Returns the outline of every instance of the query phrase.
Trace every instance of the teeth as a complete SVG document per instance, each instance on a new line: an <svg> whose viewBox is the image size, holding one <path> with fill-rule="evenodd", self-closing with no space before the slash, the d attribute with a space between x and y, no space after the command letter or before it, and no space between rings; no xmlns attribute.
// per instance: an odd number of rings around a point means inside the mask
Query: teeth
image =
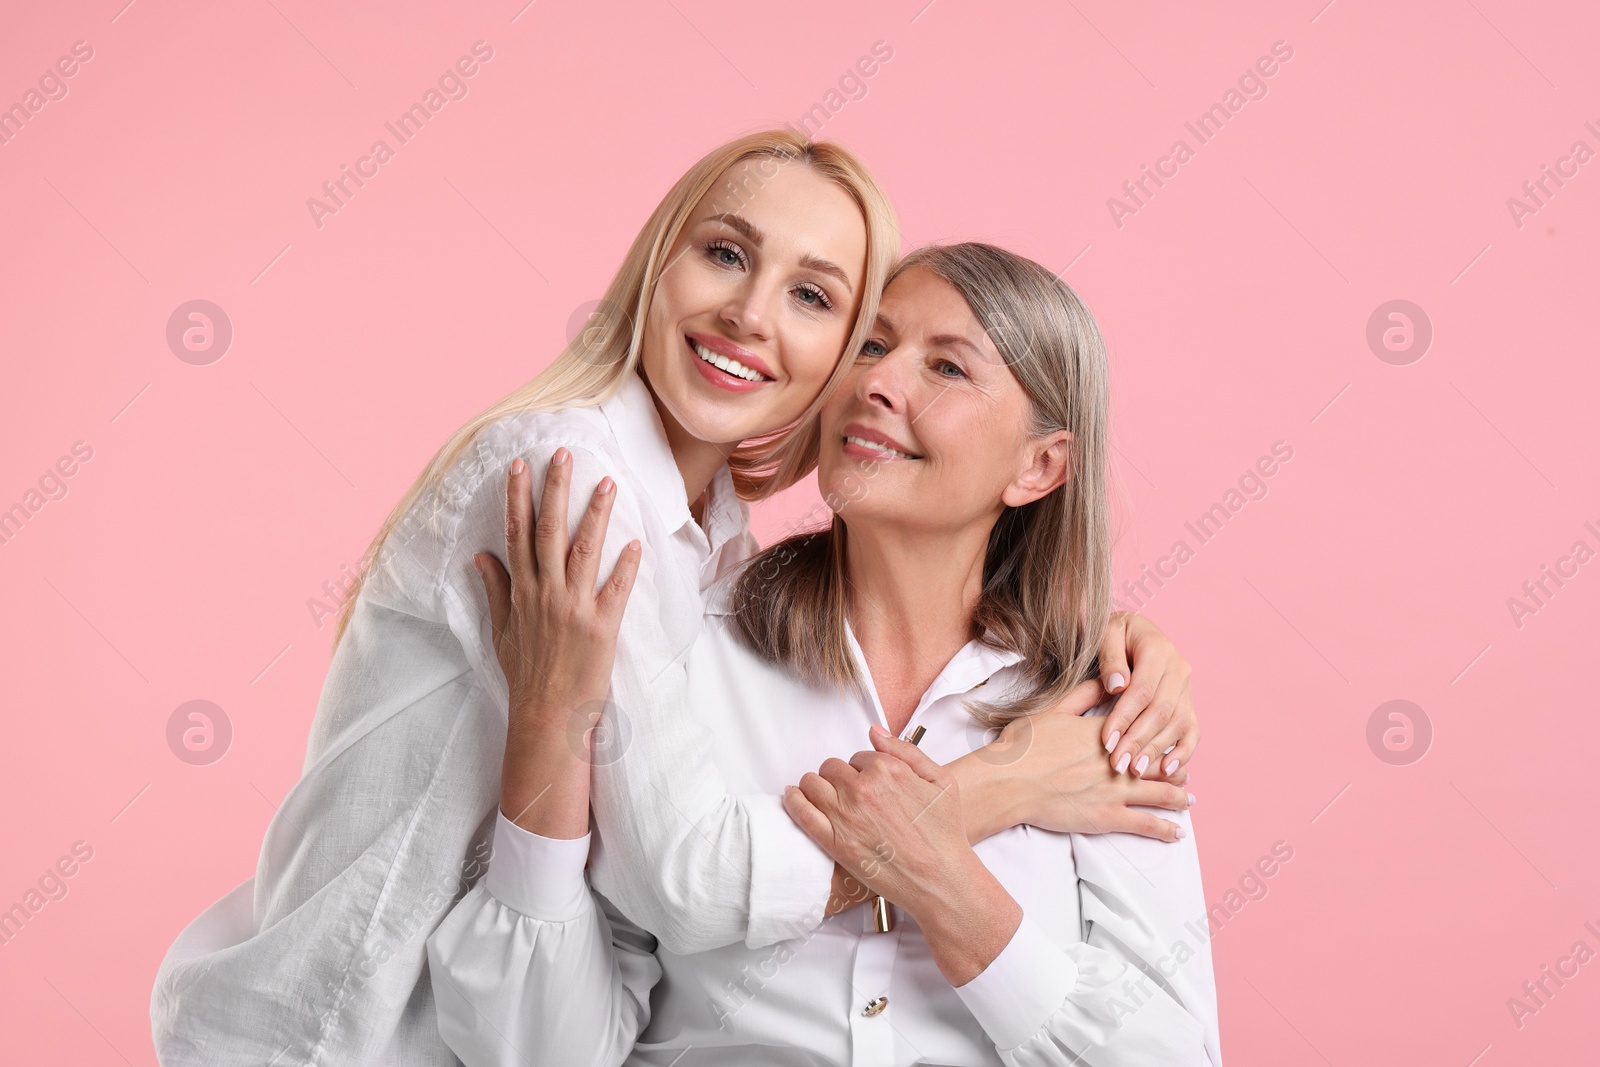
<svg viewBox="0 0 1600 1067"><path fill-rule="evenodd" d="M917 458L909 454L896 450L875 441L871 441L861 437L847 435L845 438L846 442L894 456L909 459Z"/></svg>
<svg viewBox="0 0 1600 1067"><path fill-rule="evenodd" d="M746 367L737 361L712 351L698 344L693 344L696 354L703 360L732 375L751 381L759 381L764 380L764 376L758 372Z"/></svg>

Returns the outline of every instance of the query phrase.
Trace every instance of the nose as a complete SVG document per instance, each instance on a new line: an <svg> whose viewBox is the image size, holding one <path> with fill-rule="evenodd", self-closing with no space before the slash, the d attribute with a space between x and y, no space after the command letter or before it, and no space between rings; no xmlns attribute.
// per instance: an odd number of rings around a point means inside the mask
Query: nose
<svg viewBox="0 0 1600 1067"><path fill-rule="evenodd" d="M753 274L729 299L720 312L720 318L742 336L759 340L771 340L773 332L773 320L770 308L774 285Z"/></svg>
<svg viewBox="0 0 1600 1067"><path fill-rule="evenodd" d="M864 403L895 414L904 414L907 410L907 400L908 392L906 378L910 362L904 348L898 348L872 361L863 367L856 382L856 396Z"/></svg>

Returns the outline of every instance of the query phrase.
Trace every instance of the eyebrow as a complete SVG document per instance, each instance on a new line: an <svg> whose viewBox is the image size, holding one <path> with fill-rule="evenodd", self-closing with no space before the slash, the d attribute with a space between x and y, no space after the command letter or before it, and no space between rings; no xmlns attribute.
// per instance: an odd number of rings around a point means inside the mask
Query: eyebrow
<svg viewBox="0 0 1600 1067"><path fill-rule="evenodd" d="M967 348L980 358L984 357L983 350L964 335L945 334L929 338L927 343L931 347L953 347L958 346ZM898 335L899 331L893 320L880 311L876 316L876 323L892 334Z"/></svg>
<svg viewBox="0 0 1600 1067"><path fill-rule="evenodd" d="M764 232L744 217L734 213L722 213L709 216L709 220L721 223L736 231L758 248L763 245L765 238ZM842 268L830 261L808 253L801 258L800 267L832 276L845 286L847 292L854 294L855 287L847 274Z"/></svg>

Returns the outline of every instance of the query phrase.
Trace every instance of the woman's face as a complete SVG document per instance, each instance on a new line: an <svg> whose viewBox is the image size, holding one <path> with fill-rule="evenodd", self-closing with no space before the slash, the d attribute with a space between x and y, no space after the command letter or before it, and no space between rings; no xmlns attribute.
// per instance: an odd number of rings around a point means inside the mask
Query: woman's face
<svg viewBox="0 0 1600 1067"><path fill-rule="evenodd" d="M874 330L841 387L823 407L818 477L821 494L853 527L865 521L926 530L956 531L981 523L985 535L1005 506L1020 506L1043 496L1065 481L1069 433L1063 430L1037 437L1031 435L1032 403L959 291L928 270L914 266L898 276L882 296Z"/></svg>
<svg viewBox="0 0 1600 1067"><path fill-rule="evenodd" d="M728 446L794 422L820 392L839 359L859 308L866 263L867 233L861 210L844 190L807 165L763 157L734 164L696 206L671 251L648 312L641 355L644 372L667 421L697 440Z"/></svg>

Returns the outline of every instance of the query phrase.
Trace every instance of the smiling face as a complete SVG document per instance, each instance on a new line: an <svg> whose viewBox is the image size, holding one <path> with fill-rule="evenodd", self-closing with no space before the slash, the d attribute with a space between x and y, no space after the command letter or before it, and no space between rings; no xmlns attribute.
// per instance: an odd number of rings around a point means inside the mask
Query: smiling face
<svg viewBox="0 0 1600 1067"><path fill-rule="evenodd" d="M874 330L844 382L822 410L823 439L818 468L819 488L851 526L868 521L915 529L956 531L982 522L985 533L1006 506L1017 507L1039 499L1065 481L1071 434L1064 430L1036 436L1032 402L959 291L931 271L914 265L899 275L883 294Z"/></svg>
<svg viewBox="0 0 1600 1067"><path fill-rule="evenodd" d="M675 445L684 437L725 447L778 429L797 419L818 395L838 361L859 309L866 266L867 230L861 209L845 190L804 163L766 157L735 163L698 203L675 242L650 304L640 360Z"/></svg>

